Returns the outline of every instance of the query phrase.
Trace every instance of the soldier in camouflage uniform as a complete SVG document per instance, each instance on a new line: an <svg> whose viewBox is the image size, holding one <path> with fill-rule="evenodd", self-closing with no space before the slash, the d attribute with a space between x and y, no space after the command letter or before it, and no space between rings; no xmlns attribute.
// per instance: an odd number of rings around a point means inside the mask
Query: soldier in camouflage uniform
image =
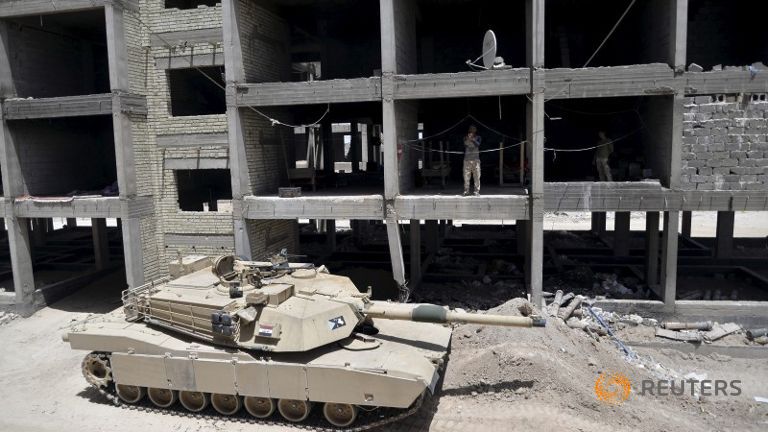
<svg viewBox="0 0 768 432"><path fill-rule="evenodd" d="M479 149L482 139L477 133L477 128L473 125L471 125L467 134L464 139L465 150L463 166L464 189L463 196L469 195L471 177L474 177L475 190L474 193L476 196L480 194L480 185L481 167L479 155Z"/></svg>

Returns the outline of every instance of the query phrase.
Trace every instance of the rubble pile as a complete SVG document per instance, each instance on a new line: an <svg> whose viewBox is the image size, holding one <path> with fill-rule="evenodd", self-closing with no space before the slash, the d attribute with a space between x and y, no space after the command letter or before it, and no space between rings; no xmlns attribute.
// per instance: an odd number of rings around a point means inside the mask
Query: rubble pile
<svg viewBox="0 0 768 432"><path fill-rule="evenodd" d="M0 326L7 324L16 319L19 318L19 315L13 312L0 310Z"/></svg>

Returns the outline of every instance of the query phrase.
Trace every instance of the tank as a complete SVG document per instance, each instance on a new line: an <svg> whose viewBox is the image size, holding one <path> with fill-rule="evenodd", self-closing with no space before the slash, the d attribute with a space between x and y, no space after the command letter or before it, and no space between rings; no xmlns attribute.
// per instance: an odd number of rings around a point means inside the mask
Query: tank
<svg viewBox="0 0 768 432"><path fill-rule="evenodd" d="M330 274L324 266L290 263L282 253L267 262L245 261L228 255L209 260L206 266L190 265L176 270L177 276L123 291L123 307L101 317L74 324L62 338L74 349L90 351L81 363L85 380L118 405L137 405L143 409L188 411L200 415L235 416L252 421L304 423L317 428L361 430L396 421L417 411L423 399L434 393L449 350L452 322L521 327L543 327L546 321L539 317L518 317L468 313L432 304L406 304L371 300L371 292L360 292L349 278Z"/></svg>

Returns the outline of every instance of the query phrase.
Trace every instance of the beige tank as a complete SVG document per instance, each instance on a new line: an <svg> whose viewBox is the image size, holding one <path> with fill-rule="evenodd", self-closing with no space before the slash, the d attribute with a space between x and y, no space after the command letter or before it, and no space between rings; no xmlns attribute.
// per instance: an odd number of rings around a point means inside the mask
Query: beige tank
<svg viewBox="0 0 768 432"><path fill-rule="evenodd" d="M98 319L76 324L64 337L74 349L91 351L81 365L86 380L117 403L137 404L148 409L157 408L248 417L257 421L281 417L290 422L304 422L313 427L361 430L398 420L417 411L424 395L433 393L451 340L450 322L523 327L545 326L545 321L538 317L518 317L464 313L435 305L390 303L370 300L370 293L361 293L348 278L329 274L324 267L289 263L281 255L269 262L240 261L231 256L218 257L206 268L190 266L185 275L124 291L122 309Z"/></svg>

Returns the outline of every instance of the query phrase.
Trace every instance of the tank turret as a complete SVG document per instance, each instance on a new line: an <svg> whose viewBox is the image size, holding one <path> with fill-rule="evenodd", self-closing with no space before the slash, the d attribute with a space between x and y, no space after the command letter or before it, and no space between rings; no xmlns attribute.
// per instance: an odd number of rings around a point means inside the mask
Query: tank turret
<svg viewBox="0 0 768 432"><path fill-rule="evenodd" d="M314 403L322 403L324 418L336 427L347 427L357 420L359 406L365 417L372 406L392 411L392 421L416 410L424 392L433 392L451 340L450 322L519 327L543 327L546 321L539 317L519 317L470 313L430 304L405 304L371 300L370 292L362 294L349 278L330 274L323 266L289 263L284 252L265 262L239 260L232 256L217 257L206 267L198 265L177 269L182 275L127 290L123 293L123 309L100 319L77 324L63 337L73 348L93 351L84 360L82 369L87 381L103 392L113 392L122 403L138 403L146 396L157 407L168 408L179 402L187 411L199 412L210 404L222 415L233 415L242 408L258 419L270 417L276 409L289 422L305 421ZM381 425L381 413L369 417L371 424Z"/></svg>

